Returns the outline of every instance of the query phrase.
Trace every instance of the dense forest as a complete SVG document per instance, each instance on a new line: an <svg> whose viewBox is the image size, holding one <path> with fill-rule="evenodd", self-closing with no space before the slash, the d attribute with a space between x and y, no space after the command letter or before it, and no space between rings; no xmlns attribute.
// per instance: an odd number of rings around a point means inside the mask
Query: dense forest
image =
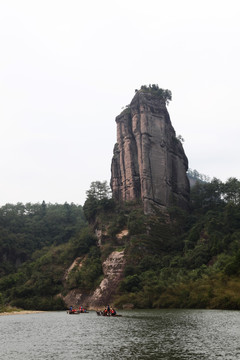
<svg viewBox="0 0 240 360"><path fill-rule="evenodd" d="M114 305L120 308L124 303L130 303L139 308L159 308L163 307L240 309L240 181L233 177L224 183L215 178L210 181L196 172L189 174L196 179L191 189L190 213L173 206L164 214L156 208L152 215L144 215L141 203L131 202L119 204L112 199L106 182L93 182L87 193L87 198L83 207L72 204L57 205L59 204L7 204L0 208L0 309L4 309L7 304L27 309L64 309L65 305L62 296L72 289L79 288L86 292L91 292L100 282L103 276L102 263L113 250L124 250L127 261L123 278L119 286ZM84 258L83 267L74 269L66 278L66 271L76 258ZM95 229L101 229L104 235L100 246L95 235ZM120 239L117 234L124 229L128 230L128 234Z"/></svg>
<svg viewBox="0 0 240 360"><path fill-rule="evenodd" d="M52 297L60 287L62 270L69 257L74 257L79 245L76 237L82 229L86 228L87 224L83 212L82 206L66 203L62 205L56 204L46 204L43 200L42 204L28 204L17 203L16 205L8 204L0 208L0 289L0 304L4 305L7 299L16 300L20 298L24 299L23 308L29 308L25 299L31 297L40 299L45 303L44 308L52 307L51 303L55 303ZM56 257L59 264L58 268L53 265L51 259ZM85 252L88 245L87 238L83 246ZM61 249L62 260L58 259L59 249ZM30 309L34 307L34 301L31 301ZM42 307L36 303L36 308Z"/></svg>

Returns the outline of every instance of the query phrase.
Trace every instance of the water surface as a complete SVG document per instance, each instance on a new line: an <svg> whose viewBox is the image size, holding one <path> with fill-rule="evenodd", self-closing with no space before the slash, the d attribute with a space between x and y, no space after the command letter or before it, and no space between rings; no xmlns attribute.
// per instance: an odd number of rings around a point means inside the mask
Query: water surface
<svg viewBox="0 0 240 360"><path fill-rule="evenodd" d="M136 310L125 312L119 312L124 316L119 318L103 317L98 317L94 311L87 314L69 315L65 312L52 312L33 314L4 316L0 316L0 360L38 360L55 359L59 360L74 359L109 359L113 360L126 359L162 359L167 360L176 359L207 360L218 359L235 360L240 359L240 311L205 310Z"/></svg>

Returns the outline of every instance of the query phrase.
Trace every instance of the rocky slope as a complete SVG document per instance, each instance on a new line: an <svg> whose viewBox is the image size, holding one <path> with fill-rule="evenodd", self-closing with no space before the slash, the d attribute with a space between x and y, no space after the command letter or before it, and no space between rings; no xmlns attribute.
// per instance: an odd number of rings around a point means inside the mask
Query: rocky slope
<svg viewBox="0 0 240 360"><path fill-rule="evenodd" d="M129 106L116 118L117 128L117 142L114 148L114 152L111 169L111 186L113 193L113 197L118 201L125 201L141 199L143 201L145 213L151 213L153 203L162 209L174 204L186 209L188 208L189 196L189 183L186 173L188 166L188 161L181 143L177 138L166 107L166 101L157 95L139 90L135 95Z"/></svg>
<svg viewBox="0 0 240 360"><path fill-rule="evenodd" d="M79 289L75 289L71 291L64 297L64 301L68 307L71 306L78 307L81 305L86 308L90 309L101 309L109 303L111 304L115 294L120 281L122 279L125 262L124 251L113 251L108 257L102 264L104 277L100 284L95 291L89 294L83 293ZM75 267L77 262L74 262ZM81 264L76 265L81 267ZM69 270L71 271L72 267Z"/></svg>

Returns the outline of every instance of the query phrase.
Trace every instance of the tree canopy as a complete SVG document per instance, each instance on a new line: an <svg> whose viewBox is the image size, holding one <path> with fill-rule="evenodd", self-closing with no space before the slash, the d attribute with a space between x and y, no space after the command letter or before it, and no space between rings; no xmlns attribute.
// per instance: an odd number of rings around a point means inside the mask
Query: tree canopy
<svg viewBox="0 0 240 360"><path fill-rule="evenodd" d="M167 105L172 99L172 94L170 90L166 89L159 88L158 84L149 84L148 86L146 85L142 85L140 89L140 91L147 92L149 92L155 95L164 100Z"/></svg>
<svg viewBox="0 0 240 360"><path fill-rule="evenodd" d="M86 224L83 212L82 206L71 203L59 204L46 204L43 200L42 204L38 203L33 204L29 203L6 204L0 208L0 275L7 274L16 270L20 264L28 260L33 252L47 246L65 243Z"/></svg>
<svg viewBox="0 0 240 360"><path fill-rule="evenodd" d="M108 199L111 197L111 190L108 184L107 185L107 181L99 182L101 181L93 181L95 182L91 182L90 189L86 191L87 199L92 198L96 199L97 200L101 200L105 198Z"/></svg>
<svg viewBox="0 0 240 360"><path fill-rule="evenodd" d="M98 181L93 181L90 186L90 189L86 191L87 198L84 204L83 208L86 219L91 223L95 221L96 216L100 211L104 209L106 210L112 208L114 202L112 198L111 197L111 192L110 188L107 183L107 181L102 182Z"/></svg>

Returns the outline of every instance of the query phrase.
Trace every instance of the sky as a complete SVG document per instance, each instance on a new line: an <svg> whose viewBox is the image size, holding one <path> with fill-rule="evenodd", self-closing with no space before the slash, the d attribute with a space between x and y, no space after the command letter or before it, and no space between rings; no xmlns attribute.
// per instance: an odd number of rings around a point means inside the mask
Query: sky
<svg viewBox="0 0 240 360"><path fill-rule="evenodd" d="M116 126L115 119L125 105L129 104L135 93L144 84L158 84L160 88L172 90L172 100L167 108L176 133L184 138L184 149L189 161L189 167L211 178L215 177L225 182L230 177L240 178L239 156L240 152L240 23L239 0L118 0L20 0L0 0L0 190L0 205L20 202L73 203L83 205L89 188L92 181L110 181L111 160L116 139Z"/></svg>

